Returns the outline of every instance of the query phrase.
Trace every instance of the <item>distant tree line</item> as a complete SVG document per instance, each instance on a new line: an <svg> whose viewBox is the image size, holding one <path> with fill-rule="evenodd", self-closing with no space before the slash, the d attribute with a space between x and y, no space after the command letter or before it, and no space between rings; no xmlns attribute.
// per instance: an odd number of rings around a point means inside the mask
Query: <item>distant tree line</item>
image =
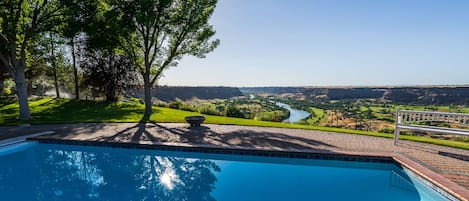
<svg viewBox="0 0 469 201"><path fill-rule="evenodd" d="M238 88L234 87L219 87L215 86L211 87L200 87L178 86L158 86L153 89L152 92L157 99L162 101L169 102L179 99L183 101L187 101L195 98L207 100L212 99L229 99L235 97L243 96L243 94ZM143 98L143 87L136 85L134 86L130 86L126 89L124 95L132 97Z"/></svg>
<svg viewBox="0 0 469 201"><path fill-rule="evenodd" d="M388 87L384 88L376 87L355 87L341 88L333 87L329 88L321 87L316 88L310 87L261 87L241 88L242 92L262 93L283 94L285 93L303 96L307 99L321 101L357 99L374 99L397 104L435 105L469 105L469 87L465 86L456 87L444 86L440 87L437 86L433 87Z"/></svg>
<svg viewBox="0 0 469 201"><path fill-rule="evenodd" d="M234 98L232 99L224 100L216 101L218 100L213 100L209 102L195 103L186 102L179 99L169 102L160 102L156 105L160 106L165 107L187 111L197 112L208 115L214 115L232 117L258 120L265 121L269 121L280 122L289 117L290 114L288 110L277 105L273 102L266 100L252 100L244 98Z"/></svg>

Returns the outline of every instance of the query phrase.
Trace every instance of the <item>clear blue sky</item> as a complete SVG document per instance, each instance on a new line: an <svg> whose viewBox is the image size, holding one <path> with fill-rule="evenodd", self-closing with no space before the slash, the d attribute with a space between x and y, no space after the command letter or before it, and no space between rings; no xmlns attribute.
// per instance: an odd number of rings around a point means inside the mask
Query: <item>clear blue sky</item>
<svg viewBox="0 0 469 201"><path fill-rule="evenodd" d="M442 85L469 84L469 0L274 0L219 0L216 10L211 20L217 32L216 37L221 40L220 46L203 59L185 57L176 68L168 69L159 84L186 86L334 86L353 85L357 86L370 85Z"/></svg>

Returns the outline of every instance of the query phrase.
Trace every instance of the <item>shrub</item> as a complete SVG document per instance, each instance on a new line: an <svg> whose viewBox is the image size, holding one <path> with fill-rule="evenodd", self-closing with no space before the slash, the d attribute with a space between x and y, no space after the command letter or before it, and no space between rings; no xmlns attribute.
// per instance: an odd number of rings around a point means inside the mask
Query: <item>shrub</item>
<svg viewBox="0 0 469 201"><path fill-rule="evenodd" d="M134 102L137 103L142 104L145 102L141 99L132 97L127 100L130 102Z"/></svg>
<svg viewBox="0 0 469 201"><path fill-rule="evenodd" d="M386 127L381 129L377 132L386 133L394 133L394 128L390 128Z"/></svg>
<svg viewBox="0 0 469 201"><path fill-rule="evenodd" d="M179 107L180 110L195 112L197 111L196 107L190 104L186 104L182 103L181 104Z"/></svg>
<svg viewBox="0 0 469 201"><path fill-rule="evenodd" d="M227 107L226 105L225 112L225 116L230 117L242 118L246 117L244 115L239 108L233 105L228 105Z"/></svg>
<svg viewBox="0 0 469 201"><path fill-rule="evenodd" d="M216 108L215 106L210 104L211 105L205 104L203 105L202 105L198 107L198 111L203 114L212 115L220 115L220 113Z"/></svg>
<svg viewBox="0 0 469 201"><path fill-rule="evenodd" d="M418 135L418 133L413 131L407 130L400 130L400 135ZM386 127L386 128L381 129L377 132L386 133L388 133L393 134L395 130L394 128L390 128Z"/></svg>
<svg viewBox="0 0 469 201"><path fill-rule="evenodd" d="M168 103L161 101L156 101L156 104L154 104L158 107L169 107L168 104Z"/></svg>
<svg viewBox="0 0 469 201"><path fill-rule="evenodd" d="M4 88L3 91L0 91L0 95L12 95L12 90L9 88Z"/></svg>
<svg viewBox="0 0 469 201"><path fill-rule="evenodd" d="M267 121L281 122L284 118L284 113L281 111L271 111L269 112L261 112L257 114L256 114L255 118L256 120Z"/></svg>
<svg viewBox="0 0 469 201"><path fill-rule="evenodd" d="M177 101L173 101L169 103L168 102L168 107L171 108L176 109L180 109L180 108L183 104L181 102Z"/></svg>

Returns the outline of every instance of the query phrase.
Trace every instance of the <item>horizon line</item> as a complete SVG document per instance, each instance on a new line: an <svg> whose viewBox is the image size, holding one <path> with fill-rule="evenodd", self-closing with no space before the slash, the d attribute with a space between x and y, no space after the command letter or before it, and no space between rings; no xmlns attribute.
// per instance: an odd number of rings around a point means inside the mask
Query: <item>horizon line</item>
<svg viewBox="0 0 469 201"><path fill-rule="evenodd" d="M258 86L237 86L215 85L159 85L155 86L155 88L162 87L221 87L244 88L268 88L266 87L275 88L448 88L465 87L469 87L469 84L450 84L446 85L441 84L437 85L299 85L293 86L295 85L287 86L270 85Z"/></svg>

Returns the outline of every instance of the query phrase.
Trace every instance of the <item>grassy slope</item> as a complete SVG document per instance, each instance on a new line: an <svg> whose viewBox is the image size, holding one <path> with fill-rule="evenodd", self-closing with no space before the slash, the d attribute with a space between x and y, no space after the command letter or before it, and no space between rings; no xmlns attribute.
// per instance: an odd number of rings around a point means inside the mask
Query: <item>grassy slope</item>
<svg viewBox="0 0 469 201"><path fill-rule="evenodd" d="M31 113L34 119L29 123L36 124L59 123L94 122L139 122L142 116L145 107L141 104L133 102L123 102L111 104L107 103L88 101L78 101L67 99L57 99L45 98L30 101ZM355 134L392 138L392 134L335 128L312 126L273 122L251 120L218 116L204 115L207 118L205 123L214 124L245 125L254 126L316 130ZM191 115L202 115L198 113L159 107L153 107L155 113L150 118L151 121L160 122L184 122L184 117ZM10 101L0 101L0 125L14 125L22 122L15 120L18 115L18 103ZM401 136L402 139L435 144L465 149L469 149L469 143L463 142L434 139L425 137L411 136Z"/></svg>
<svg viewBox="0 0 469 201"><path fill-rule="evenodd" d="M306 120L309 122L307 123L313 124L318 123L325 120L327 117L327 115L323 109L312 107L309 108L314 112L315 116L310 119Z"/></svg>

